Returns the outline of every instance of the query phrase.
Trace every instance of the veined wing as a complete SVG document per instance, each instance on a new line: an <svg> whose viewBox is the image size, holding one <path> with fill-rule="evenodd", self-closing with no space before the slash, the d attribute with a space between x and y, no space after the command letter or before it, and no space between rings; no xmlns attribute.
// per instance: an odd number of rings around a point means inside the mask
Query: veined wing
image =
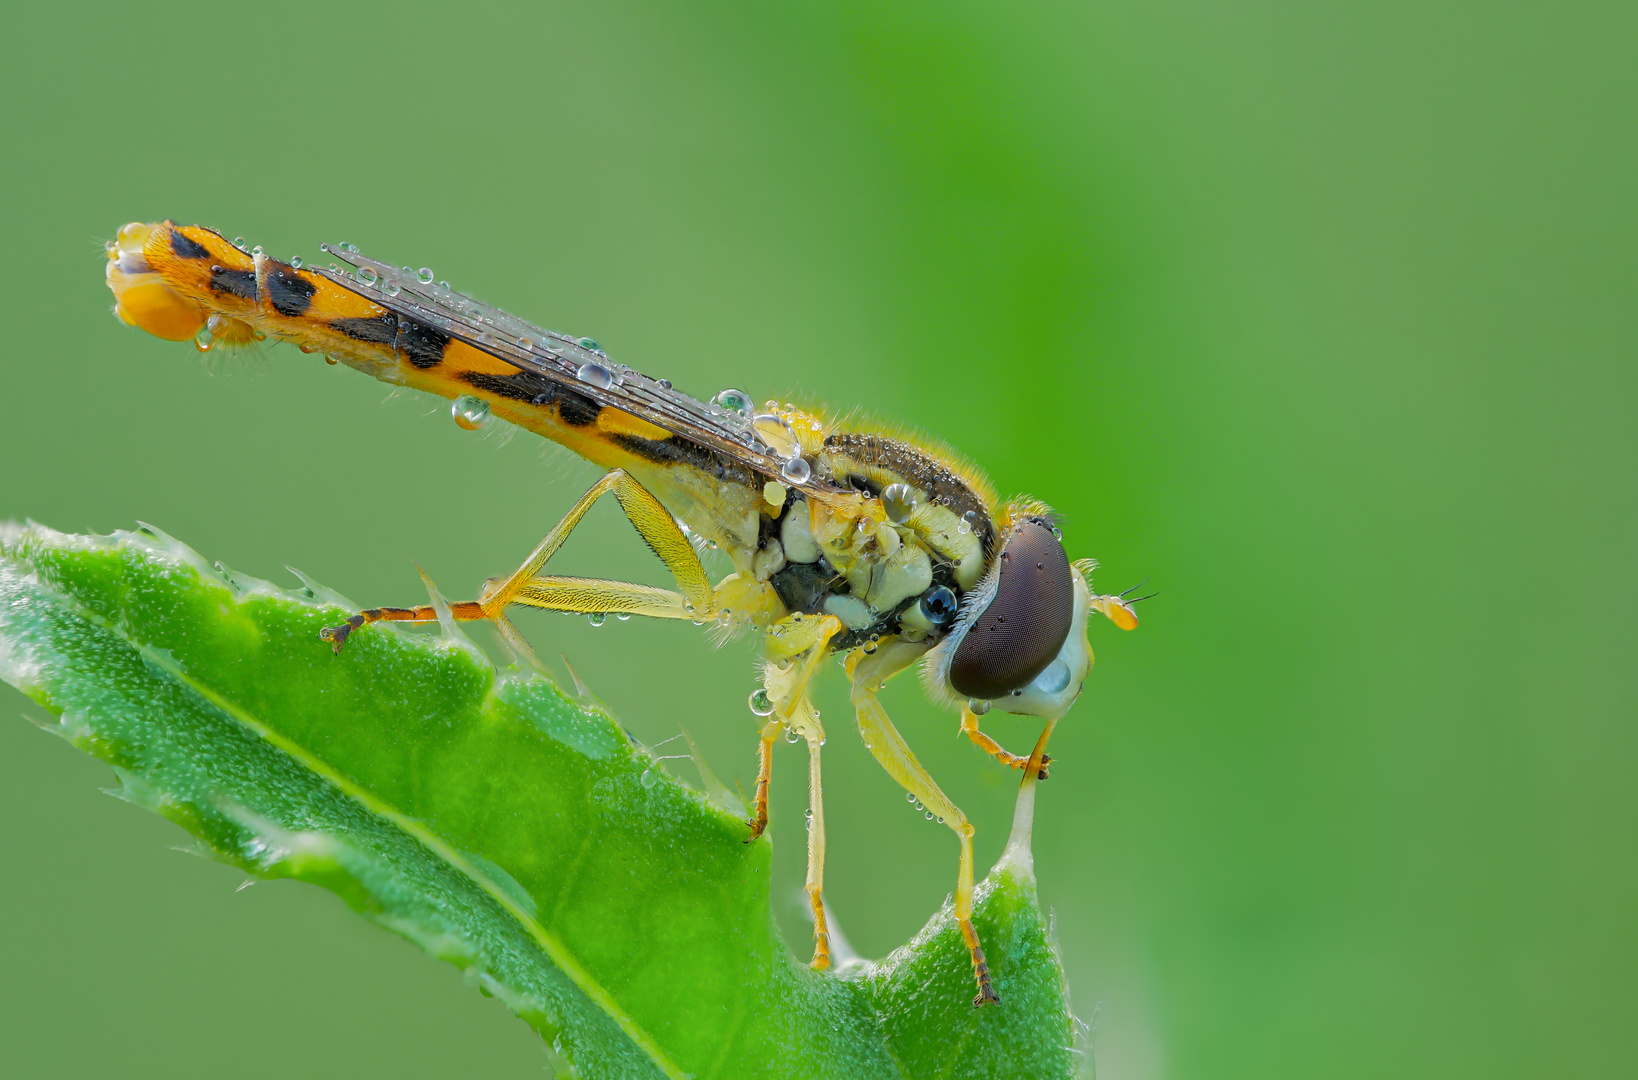
<svg viewBox="0 0 1638 1080"><path fill-rule="evenodd" d="M716 402L702 402L673 388L668 380L656 379L615 361L588 339L575 339L527 322L419 274L363 256L352 245L323 245L321 249L354 268L351 272L312 267L308 269L398 315L437 330L520 369L565 385L595 402L627 412L822 499L843 489L815 472L802 482L793 482L785 466L785 456L756 430L751 414Z"/></svg>

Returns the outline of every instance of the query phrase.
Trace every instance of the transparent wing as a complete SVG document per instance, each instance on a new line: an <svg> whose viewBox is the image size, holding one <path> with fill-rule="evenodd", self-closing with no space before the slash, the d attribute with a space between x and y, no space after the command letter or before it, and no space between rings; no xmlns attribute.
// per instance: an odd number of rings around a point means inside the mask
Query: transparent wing
<svg viewBox="0 0 1638 1080"><path fill-rule="evenodd" d="M801 483L791 481L782 456L756 432L750 413L712 402L702 402L611 358L593 343L541 328L431 280L430 272L419 273L362 256L353 245L324 245L320 248L354 269L309 269L399 315L434 328L520 368L564 384L600 404L622 409L694 442L728 456L786 484L822 496L841 490L834 482L814 473Z"/></svg>

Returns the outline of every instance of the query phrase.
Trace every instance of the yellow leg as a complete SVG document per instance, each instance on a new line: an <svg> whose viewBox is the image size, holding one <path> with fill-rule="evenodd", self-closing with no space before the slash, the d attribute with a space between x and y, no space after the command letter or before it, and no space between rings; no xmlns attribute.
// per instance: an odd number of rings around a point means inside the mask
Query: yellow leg
<svg viewBox="0 0 1638 1080"><path fill-rule="evenodd" d="M843 631L843 624L833 616L806 616L794 613L770 627L765 640L764 690L775 712L762 730L761 754L756 796L756 817L749 823L753 840L765 829L773 737L785 727L803 737L809 749L808 867L805 886L814 917L815 946L812 967L822 970L830 965L829 936L822 896L825 843L820 750L826 736L808 692L811 680L828 652L829 641Z"/></svg>
<svg viewBox="0 0 1638 1080"><path fill-rule="evenodd" d="M517 602L560 610L591 612L628 612L667 617L712 618L714 597L708 578L691 545L659 501L622 469L611 470L588 490L511 575L487 586L481 601L449 604L450 615L458 620L497 619L508 603ZM563 543L598 498L611 490L631 523L672 574L683 592L679 594L629 583L584 579L534 576ZM362 611L340 626L322 629L321 635L339 653L352 631L374 621L432 621L438 616L430 605L413 608L379 608Z"/></svg>
<svg viewBox="0 0 1638 1080"><path fill-rule="evenodd" d="M961 731L976 745L1005 765L1019 769L1025 768L1031 761L1030 756L1018 755L1006 750L980 729L978 716L964 706L961 721ZM1050 756L1043 756L1038 774L1039 779L1045 779L1049 776L1045 766L1051 763Z"/></svg>
<svg viewBox="0 0 1638 1080"><path fill-rule="evenodd" d="M808 860L805 886L814 917L814 954L810 965L817 970L826 970L831 962L827 922L823 902L823 877L825 842L820 749L824 739L824 734L815 717L806 736L809 754L809 777L810 785L808 831Z"/></svg>
<svg viewBox="0 0 1638 1080"><path fill-rule="evenodd" d="M958 925L971 954L977 990L974 1006L1000 1001L994 990L984 953L971 920L973 883L972 825L920 764L879 703L877 692L890 677L907 667L926 651L926 646L888 638L868 657L858 650L848 657L847 668L853 683L852 694L858 725L865 743L882 767L958 836L960 851L954 906Z"/></svg>
<svg viewBox="0 0 1638 1080"><path fill-rule="evenodd" d="M768 794L770 782L774 740L783 726L782 722L773 720L764 725L761 732L759 750L759 770L754 799L754 817L748 822L750 833L745 842L752 843L765 831L768 818Z"/></svg>

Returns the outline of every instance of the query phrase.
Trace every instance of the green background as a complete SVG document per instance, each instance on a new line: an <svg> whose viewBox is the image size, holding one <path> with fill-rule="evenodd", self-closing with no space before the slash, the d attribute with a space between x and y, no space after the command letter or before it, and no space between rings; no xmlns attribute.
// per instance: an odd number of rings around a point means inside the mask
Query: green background
<svg viewBox="0 0 1638 1080"><path fill-rule="evenodd" d="M1159 587L1137 633L1094 627L1099 664L1056 738L1036 836L1040 882L1104 1078L1630 1076L1638 957L1633 637L1635 268L1633 16L1610 2L1508 10L1475 3L1084 4L140 5L41 4L9 13L0 82L1 515L100 532L148 520L236 569L290 584L286 563L370 604L416 600L415 559L454 597L513 565L596 472L524 434L509 442L458 431L441 408L284 347L209 374L192 352L109 319L100 242L130 218L203 222L289 257L344 239L551 327L597 337L615 357L703 396L730 384L901 420L959 446L1007 492L1028 490L1063 511L1071 556L1098 556L1103 588ZM108 770L16 719L0 723L0 1071L11 1076L537 1076L547 1065L535 1034L444 966L351 915L332 895L286 881L237 892L239 873L167 850L185 837L160 819L96 794ZM751 644L714 648L688 626L521 617L543 658L566 657L640 738L658 743L686 724L724 777L754 778ZM856 949L880 956L920 927L953 883L954 842L913 810L857 743L836 675L825 680L830 904ZM886 700L925 763L978 824L981 864L1000 852L1013 786L905 681ZM801 949L801 755L781 743L775 777L776 916ZM565 568L662 578L611 507L599 507L563 554ZM1001 719L993 732L1021 748L1034 729ZM0 713L35 708L5 689Z"/></svg>

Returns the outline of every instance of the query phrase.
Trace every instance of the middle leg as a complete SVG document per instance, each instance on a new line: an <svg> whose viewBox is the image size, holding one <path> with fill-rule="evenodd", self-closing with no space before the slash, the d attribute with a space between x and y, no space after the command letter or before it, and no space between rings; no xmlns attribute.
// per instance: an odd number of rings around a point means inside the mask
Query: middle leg
<svg viewBox="0 0 1638 1080"><path fill-rule="evenodd" d="M878 701L877 693L883 684L926 652L926 645L892 638L883 641L874 654L866 656L859 650L849 655L846 667L853 682L852 697L859 729L870 751L887 772L957 834L960 847L957 884L954 896L954 913L964 941L970 952L977 989L974 1006L998 1002L985 956L972 921L973 869L972 826L961 810L945 795L915 756Z"/></svg>

